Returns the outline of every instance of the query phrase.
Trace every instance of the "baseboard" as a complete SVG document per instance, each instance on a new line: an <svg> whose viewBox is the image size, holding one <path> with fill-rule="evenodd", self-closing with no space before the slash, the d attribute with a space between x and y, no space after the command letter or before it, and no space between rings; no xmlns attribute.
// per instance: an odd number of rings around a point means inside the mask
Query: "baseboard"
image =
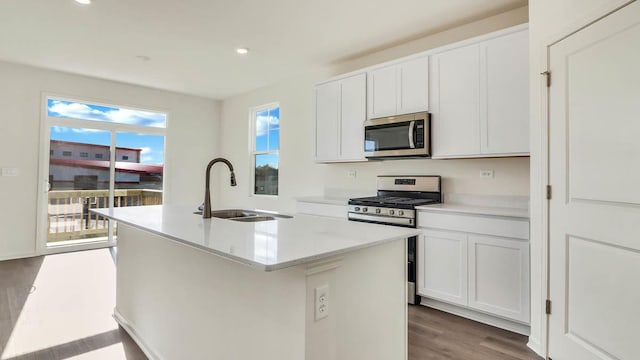
<svg viewBox="0 0 640 360"><path fill-rule="evenodd" d="M537 339L532 338L534 337L529 337L529 340L527 344L527 347L534 351L538 355L543 358L545 357L542 351L541 342Z"/></svg>
<svg viewBox="0 0 640 360"><path fill-rule="evenodd" d="M114 312L113 316L116 321L130 336L142 351L146 355L149 360L163 360L151 350L141 338L136 331L133 325L126 320L118 311L117 309L114 309Z"/></svg>
<svg viewBox="0 0 640 360"><path fill-rule="evenodd" d="M429 307L479 322L527 336L530 336L530 326L525 324L512 321L476 311L436 300L428 298L422 297L421 305Z"/></svg>
<svg viewBox="0 0 640 360"><path fill-rule="evenodd" d="M34 253L13 253L15 254L10 254L0 255L0 261L14 260L19 259L29 258L39 256L38 254Z"/></svg>

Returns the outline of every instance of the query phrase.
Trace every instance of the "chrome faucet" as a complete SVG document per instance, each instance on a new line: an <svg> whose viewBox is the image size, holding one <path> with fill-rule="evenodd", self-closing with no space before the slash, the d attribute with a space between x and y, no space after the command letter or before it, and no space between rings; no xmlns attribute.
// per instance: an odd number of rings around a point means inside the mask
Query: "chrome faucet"
<svg viewBox="0 0 640 360"><path fill-rule="evenodd" d="M232 164L226 159L222 158L215 158L209 162L206 169L205 186L205 197L203 210L202 214L203 218L211 218L211 210L210 187L210 171L213 165L218 162L222 162L226 164L230 171L230 186L236 186L237 184Z"/></svg>

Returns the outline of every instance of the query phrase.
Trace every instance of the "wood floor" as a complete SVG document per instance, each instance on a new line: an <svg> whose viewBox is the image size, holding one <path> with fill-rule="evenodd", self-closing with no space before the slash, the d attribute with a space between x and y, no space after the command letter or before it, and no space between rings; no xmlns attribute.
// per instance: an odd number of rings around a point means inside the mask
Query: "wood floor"
<svg viewBox="0 0 640 360"><path fill-rule="evenodd" d="M0 360L60 360L64 359L85 360L147 360L145 356L128 335L120 328L111 316L115 305L115 267L112 254L108 249L98 250L0 262ZM409 360L540 360L537 356L526 347L526 337L421 306L409 306Z"/></svg>
<svg viewBox="0 0 640 360"><path fill-rule="evenodd" d="M527 337L440 311L422 306L409 305L409 360L540 360L541 358L526 346Z"/></svg>

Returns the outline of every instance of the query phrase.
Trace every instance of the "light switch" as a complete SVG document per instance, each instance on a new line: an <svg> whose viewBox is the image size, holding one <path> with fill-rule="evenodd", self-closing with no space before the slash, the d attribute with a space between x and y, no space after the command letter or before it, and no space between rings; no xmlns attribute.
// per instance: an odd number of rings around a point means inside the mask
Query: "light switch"
<svg viewBox="0 0 640 360"><path fill-rule="evenodd" d="M1 171L1 176L6 177L15 177L19 175L19 169L17 168L2 168Z"/></svg>

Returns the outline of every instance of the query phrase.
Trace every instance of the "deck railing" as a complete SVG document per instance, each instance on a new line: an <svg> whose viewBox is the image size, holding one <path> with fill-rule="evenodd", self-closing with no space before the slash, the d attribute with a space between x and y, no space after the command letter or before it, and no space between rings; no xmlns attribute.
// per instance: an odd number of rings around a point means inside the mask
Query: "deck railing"
<svg viewBox="0 0 640 360"><path fill-rule="evenodd" d="M53 190L48 193L49 202L48 207L48 242L55 242L108 236L108 220L89 211L91 209L108 207L109 190L67 190L57 191ZM116 189L114 195L114 207L157 205L162 204L162 191L158 190L138 189Z"/></svg>

